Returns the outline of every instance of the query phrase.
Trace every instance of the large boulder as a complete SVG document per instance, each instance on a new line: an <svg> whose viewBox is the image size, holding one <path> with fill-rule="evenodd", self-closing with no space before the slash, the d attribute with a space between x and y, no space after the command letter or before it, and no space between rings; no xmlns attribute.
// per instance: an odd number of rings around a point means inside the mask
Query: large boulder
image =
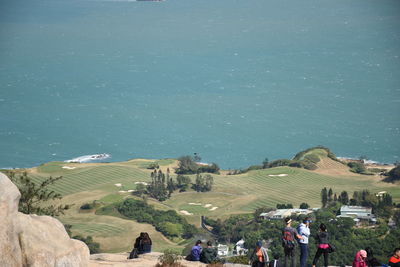
<svg viewBox="0 0 400 267"><path fill-rule="evenodd" d="M28 215L18 212L18 205L20 194L16 186L4 174L0 173L0 219L0 259L0 266L9 267L18 267L22 266L37 267L84 267L88 266L89 260L89 248L82 242L74 239L70 239L63 225L57 219L47 216Z"/></svg>

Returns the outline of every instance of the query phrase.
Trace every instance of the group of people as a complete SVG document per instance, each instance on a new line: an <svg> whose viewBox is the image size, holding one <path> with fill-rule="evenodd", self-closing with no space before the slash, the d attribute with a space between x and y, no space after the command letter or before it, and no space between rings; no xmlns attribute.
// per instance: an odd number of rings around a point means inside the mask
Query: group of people
<svg viewBox="0 0 400 267"><path fill-rule="evenodd" d="M306 267L306 264L309 252L309 238L311 234L310 229L311 218L305 218L300 225L296 228L291 227L292 221L290 218L285 218L285 227L282 231L282 243L285 257L283 263L280 262L278 256L274 256L274 259L270 261L267 251L262 245L261 241L257 241L255 250L250 255L250 260L253 267L266 267L268 262L268 267L277 267L286 266L296 267L296 253L297 247L299 247L300 253L300 267ZM319 226L318 232L315 236L317 248L312 264L315 267L322 255L324 258L324 266L328 267L329 255L337 249L329 242L329 235L325 224L321 223ZM365 250L361 250L356 253L352 266L355 267L362 267L385 266L385 264L380 263L373 255L372 248L366 248ZM400 267L400 248L396 248L394 251L392 256L389 260L388 266L393 267Z"/></svg>
<svg viewBox="0 0 400 267"><path fill-rule="evenodd" d="M191 249L191 250L190 254L186 257L187 260L192 261L199 261L205 263L212 263L219 262L217 250L212 246L212 242L210 241L206 242L206 247L202 248L202 242L201 240L197 240L195 244Z"/></svg>

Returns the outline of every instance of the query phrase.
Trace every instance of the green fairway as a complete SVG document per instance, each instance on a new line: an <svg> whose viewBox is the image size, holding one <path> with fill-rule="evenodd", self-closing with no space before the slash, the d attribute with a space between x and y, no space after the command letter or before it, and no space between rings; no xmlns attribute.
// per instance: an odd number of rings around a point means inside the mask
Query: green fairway
<svg viewBox="0 0 400 267"><path fill-rule="evenodd" d="M215 218L225 218L232 214L249 213L260 207L269 207L274 208L277 204L290 203L297 208L301 202L306 202L312 207L320 207L320 192L323 187L331 188L335 192L339 194L345 190L352 196L353 191L367 189L374 193L386 191L392 195L394 202L400 202L400 189L398 185L381 182L381 178L377 176L360 175L349 172L347 166L327 158L325 150L316 150L305 153L302 157L310 154L319 156L322 160L317 164L319 168L314 171L289 167L278 167L251 171L240 175L214 175L214 184L211 192L199 193L190 189L186 192L180 193L176 191L172 194L171 198L163 202L159 202L153 199L147 199L148 203L162 210L173 209L186 218L188 222L200 228L200 215ZM106 212L101 215L95 215L93 211L83 212L78 208L85 203L91 203L96 199L102 206L122 201L125 197L135 197L127 190L135 190L138 182L150 182L150 174L152 170L146 169L150 163L157 163L164 173L168 167L172 172L178 161L171 159L155 160L137 159L124 162L88 164L57 162L52 162L27 170L29 175L36 182L40 182L50 176L64 176L51 188L64 196L61 202L65 204L74 204L73 208L60 218L65 223L72 224L72 234L91 235L96 242L100 242L103 251L116 252L129 250L135 235L142 231L148 231L156 242L154 249L160 251L166 248L182 248L180 246L167 239L148 224L139 224L133 221L108 215L118 215L116 210ZM195 179L195 175L191 175L192 183Z"/></svg>

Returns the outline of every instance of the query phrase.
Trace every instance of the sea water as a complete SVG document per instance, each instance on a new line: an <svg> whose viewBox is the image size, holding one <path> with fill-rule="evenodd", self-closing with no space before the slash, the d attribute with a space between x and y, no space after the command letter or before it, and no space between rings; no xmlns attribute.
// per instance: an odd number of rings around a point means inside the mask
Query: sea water
<svg viewBox="0 0 400 267"><path fill-rule="evenodd" d="M2 0L0 4L0 167L28 167L51 161L67 160L84 155L107 153L115 161L137 158L164 158L199 153L205 162L215 162L224 168L240 168L260 163L265 159L289 158L302 149L323 144L339 156L356 157L364 155L373 160L391 163L400 159L400 2L396 0L309 0L301 1L275 0L169 0L161 2L58 0Z"/></svg>

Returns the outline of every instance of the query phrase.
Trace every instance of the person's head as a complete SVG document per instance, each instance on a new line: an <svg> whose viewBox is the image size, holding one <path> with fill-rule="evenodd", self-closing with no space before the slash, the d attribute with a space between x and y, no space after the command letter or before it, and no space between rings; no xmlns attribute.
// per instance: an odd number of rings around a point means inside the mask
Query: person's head
<svg viewBox="0 0 400 267"><path fill-rule="evenodd" d="M256 243L256 247L259 248L263 247L262 246L262 241L257 241Z"/></svg>
<svg viewBox="0 0 400 267"><path fill-rule="evenodd" d="M144 234L144 238L149 239L150 239L149 235L146 231Z"/></svg>
<svg viewBox="0 0 400 267"><path fill-rule="evenodd" d="M284 219L286 225L290 225L292 221L291 218L288 217Z"/></svg>
<svg viewBox="0 0 400 267"><path fill-rule="evenodd" d="M360 250L359 253L360 253L360 257L364 258L363 259L367 257L367 252L364 250Z"/></svg>
<svg viewBox="0 0 400 267"><path fill-rule="evenodd" d="M393 256L397 257L395 258L400 258L400 248L395 248L393 252Z"/></svg>
<svg viewBox="0 0 400 267"><path fill-rule="evenodd" d="M327 229L325 224L321 223L319 227L319 230L323 232L325 232Z"/></svg>
<svg viewBox="0 0 400 267"><path fill-rule="evenodd" d="M207 244L208 247L212 247L212 242L210 241L208 241Z"/></svg>
<svg viewBox="0 0 400 267"><path fill-rule="evenodd" d="M203 243L202 242L201 240L197 240L195 244L197 246Z"/></svg>
<svg viewBox="0 0 400 267"><path fill-rule="evenodd" d="M303 219L303 223L308 226L309 226L309 225L311 221L312 220L308 217L306 217Z"/></svg>
<svg viewBox="0 0 400 267"><path fill-rule="evenodd" d="M145 233L143 232L141 232L140 235L141 238L145 238Z"/></svg>

